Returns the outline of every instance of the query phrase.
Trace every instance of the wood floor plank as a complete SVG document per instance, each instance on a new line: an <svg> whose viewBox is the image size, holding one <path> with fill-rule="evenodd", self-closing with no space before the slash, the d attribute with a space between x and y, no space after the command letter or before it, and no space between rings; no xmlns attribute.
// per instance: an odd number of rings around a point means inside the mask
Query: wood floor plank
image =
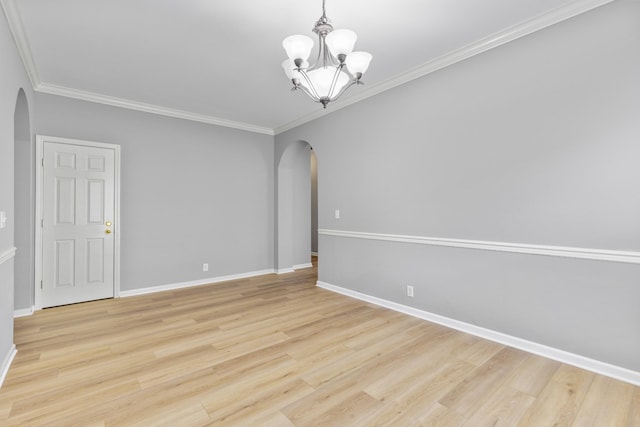
<svg viewBox="0 0 640 427"><path fill-rule="evenodd" d="M126 298L97 301L38 311L32 316L15 319L15 342L19 351L0 391L0 426L176 426L185 427L210 425L287 427L296 426L529 426L576 425L640 427L640 388L318 288L315 267L281 275L268 275Z"/></svg>
<svg viewBox="0 0 640 427"><path fill-rule="evenodd" d="M511 378L508 379L506 385L527 394L531 396L537 397L554 375L562 363L534 355L529 355Z"/></svg>
<svg viewBox="0 0 640 427"><path fill-rule="evenodd" d="M534 402L535 398L518 390L505 386L499 388L496 392L492 393L488 400L476 411L468 418L464 425L468 427L486 426L505 427L516 426Z"/></svg>
<svg viewBox="0 0 640 427"><path fill-rule="evenodd" d="M439 401L442 405L459 413L466 417L471 416L491 395L491 393L496 391L506 380L524 361L527 357L527 353L508 347L500 351L484 364L477 368L471 375L466 378L444 397Z"/></svg>
<svg viewBox="0 0 640 427"><path fill-rule="evenodd" d="M613 379L600 376L595 376L591 386L577 414L575 421L575 425L586 425L607 427L624 426L628 423L629 410L634 394L634 387L629 384L622 383Z"/></svg>
<svg viewBox="0 0 640 427"><path fill-rule="evenodd" d="M567 426L574 425L575 418L582 403L590 387L595 375L584 370L566 365L562 365L556 372L521 421L522 426L533 426L548 425Z"/></svg>
<svg viewBox="0 0 640 427"><path fill-rule="evenodd" d="M218 425L223 426L235 424L236 425L259 425L258 420L271 418L274 412L279 412L278 409L311 393L314 389L301 380L296 379L291 381L277 383L272 386L264 388L261 392L249 395L249 397L242 398L237 396L228 403L230 404L216 406L216 410L208 409L209 416L212 421L211 425L215 426Z"/></svg>
<svg viewBox="0 0 640 427"><path fill-rule="evenodd" d="M434 406L441 406L438 401L455 387L474 370L475 366L457 359L444 360L436 367L431 366L423 372L419 372L413 377L405 377L403 382L396 383L388 389L381 388L379 384L364 389L385 403L384 407L370 415L369 422L375 425L414 425L419 424L419 420L430 415ZM454 418L464 420L461 415ZM368 390L373 390L377 396Z"/></svg>
<svg viewBox="0 0 640 427"><path fill-rule="evenodd" d="M635 387L633 397L629 411L628 421L626 427L640 427L640 387Z"/></svg>

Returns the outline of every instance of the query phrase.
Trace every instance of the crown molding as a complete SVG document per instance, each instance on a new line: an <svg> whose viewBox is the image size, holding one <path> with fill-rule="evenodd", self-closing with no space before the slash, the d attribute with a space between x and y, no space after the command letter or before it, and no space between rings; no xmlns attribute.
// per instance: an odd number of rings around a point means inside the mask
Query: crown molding
<svg viewBox="0 0 640 427"><path fill-rule="evenodd" d="M75 89L46 83L40 83L33 89L39 92L57 95L76 99L134 110L199 122L273 136L274 134L273 129L242 122L234 121L206 115L139 102L122 98L114 97L82 90Z"/></svg>
<svg viewBox="0 0 640 427"><path fill-rule="evenodd" d="M51 94L97 103L161 115L220 126L273 136L275 131L271 128L185 111L96 93L47 83L41 81L38 73L30 46L15 0L0 0L0 4L3 10L18 51L34 91Z"/></svg>
<svg viewBox="0 0 640 427"><path fill-rule="evenodd" d="M0 0L0 4L4 12L21 58L34 90L40 92L52 94L124 108L248 131L273 136L284 132L381 93L451 65L492 49L616 0L574 0L557 8L515 25L420 65L366 89L354 95L332 103L330 110L321 109L273 129L266 127L175 109L135 101L41 82L16 4L16 0Z"/></svg>
<svg viewBox="0 0 640 427"><path fill-rule="evenodd" d="M0 5L3 10L19 54L23 63L32 86L34 88L38 85L40 81L26 33L14 0L0 0Z"/></svg>
<svg viewBox="0 0 640 427"><path fill-rule="evenodd" d="M320 109L274 129L275 136L289 130L386 91L492 49L518 39L611 2L615 0L574 0L574 1L505 29L408 70L387 80L360 91L353 96L331 103L331 109Z"/></svg>

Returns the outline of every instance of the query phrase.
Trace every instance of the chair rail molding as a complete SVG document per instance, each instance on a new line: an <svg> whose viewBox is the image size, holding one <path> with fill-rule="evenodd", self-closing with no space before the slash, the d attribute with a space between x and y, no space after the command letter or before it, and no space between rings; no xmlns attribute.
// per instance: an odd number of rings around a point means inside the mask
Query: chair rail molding
<svg viewBox="0 0 640 427"><path fill-rule="evenodd" d="M13 247L0 252L0 265L14 257L17 249L16 247Z"/></svg>
<svg viewBox="0 0 640 427"><path fill-rule="evenodd" d="M372 240L438 246L455 247L469 249L485 250L547 256L593 260L625 263L640 264L640 252L570 247L487 241L456 239L433 237L387 234L321 229L317 231L319 235Z"/></svg>

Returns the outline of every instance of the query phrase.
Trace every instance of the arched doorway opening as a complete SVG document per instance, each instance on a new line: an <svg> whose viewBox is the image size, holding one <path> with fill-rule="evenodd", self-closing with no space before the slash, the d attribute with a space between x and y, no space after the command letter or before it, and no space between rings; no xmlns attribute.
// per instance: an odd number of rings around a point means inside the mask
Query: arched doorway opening
<svg viewBox="0 0 640 427"><path fill-rule="evenodd" d="M314 251L317 256L317 193L312 190L317 187L317 159L311 146L305 141L296 141L291 143L284 149L277 165L276 196L277 203L276 226L276 272L280 274L312 266L311 258ZM314 248L314 233L315 235L315 251Z"/></svg>
<svg viewBox="0 0 640 427"><path fill-rule="evenodd" d="M14 312L18 315L31 314L33 305L34 261L34 192L33 188L34 164L34 145L31 135L28 103L24 90L20 89L17 96L14 115L14 215L14 244L17 249L14 261Z"/></svg>

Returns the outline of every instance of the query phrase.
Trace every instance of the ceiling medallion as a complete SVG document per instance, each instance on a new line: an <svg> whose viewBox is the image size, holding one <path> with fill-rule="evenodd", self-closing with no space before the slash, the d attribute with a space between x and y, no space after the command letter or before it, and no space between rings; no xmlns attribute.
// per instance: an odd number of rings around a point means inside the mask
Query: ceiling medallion
<svg viewBox="0 0 640 427"><path fill-rule="evenodd" d="M352 52L357 38L354 31L344 29L334 30L326 16L325 7L325 0L322 1L322 15L313 28L313 32L318 35L319 47L316 63L310 66L308 60L314 44L310 37L303 35L293 35L286 38L282 44L289 58L282 63L284 71L293 84L292 90L300 89L315 101L322 104L325 109L327 104L337 99L350 87L357 84L362 84L361 77L368 68L372 55L366 52Z"/></svg>

